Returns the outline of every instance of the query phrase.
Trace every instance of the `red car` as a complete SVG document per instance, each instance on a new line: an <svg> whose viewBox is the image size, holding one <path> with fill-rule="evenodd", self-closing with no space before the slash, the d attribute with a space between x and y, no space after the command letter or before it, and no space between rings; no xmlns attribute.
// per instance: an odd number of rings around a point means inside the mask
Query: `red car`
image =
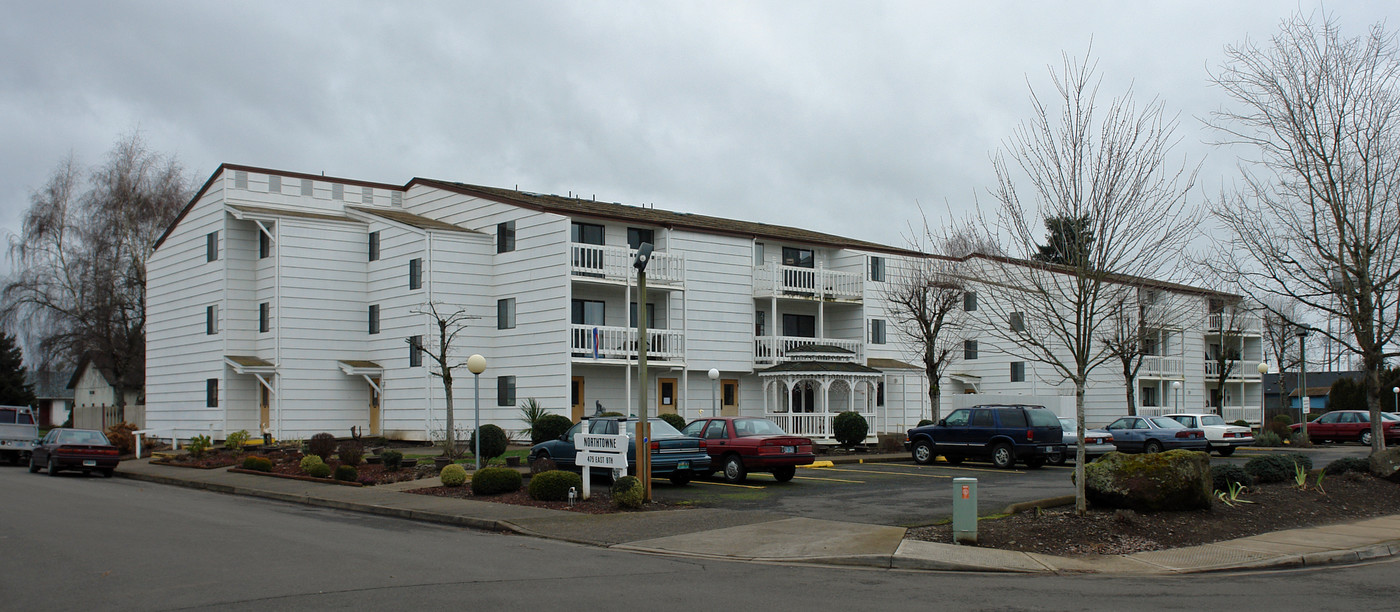
<svg viewBox="0 0 1400 612"><path fill-rule="evenodd" d="M71 429L62 428L51 430L31 452L28 472L35 473L42 467L46 467L49 476L55 476L62 469L79 470L84 473L99 472L105 477L111 477L119 461L119 453L117 447L111 445L103 433L95 430Z"/></svg>
<svg viewBox="0 0 1400 612"><path fill-rule="evenodd" d="M1357 410L1339 410L1325 413L1307 424L1307 434L1311 441L1357 441L1365 445L1370 445L1372 434L1369 412ZM1384 436L1388 444L1400 440L1400 421L1382 413ZM1292 424L1291 428L1292 432L1298 432L1302 424Z"/></svg>
<svg viewBox="0 0 1400 612"><path fill-rule="evenodd" d="M733 483L743 482L749 472L770 472L778 482L788 482L794 477L796 466L811 464L815 459L813 440L805 437L789 435L768 419L752 417L720 417L696 420L681 430L684 435L706 439L712 466L722 471L725 481Z"/></svg>

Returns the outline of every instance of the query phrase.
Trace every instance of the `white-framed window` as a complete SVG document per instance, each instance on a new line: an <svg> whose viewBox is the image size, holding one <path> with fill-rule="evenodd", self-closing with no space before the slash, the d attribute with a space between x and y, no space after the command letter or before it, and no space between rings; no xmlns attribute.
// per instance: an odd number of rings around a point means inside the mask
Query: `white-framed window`
<svg viewBox="0 0 1400 612"><path fill-rule="evenodd" d="M1024 382L1026 374L1026 362L1022 361L1010 362L1010 378L1011 382Z"/></svg>
<svg viewBox="0 0 1400 612"><path fill-rule="evenodd" d="M215 335L219 333L219 318L218 305L210 305L206 307L206 335Z"/></svg>
<svg viewBox="0 0 1400 612"><path fill-rule="evenodd" d="M886 321L882 319L870 319L870 344L886 344Z"/></svg>
<svg viewBox="0 0 1400 612"><path fill-rule="evenodd" d="M883 282L885 279L885 273L884 258L877 256L869 256L870 263L869 280L876 282Z"/></svg>
<svg viewBox="0 0 1400 612"><path fill-rule="evenodd" d="M414 258L409 261L409 290L417 290L422 288L422 258Z"/></svg>
<svg viewBox="0 0 1400 612"><path fill-rule="evenodd" d="M206 262L212 262L217 261L219 257L219 232L216 231L206 234Z"/></svg>
<svg viewBox="0 0 1400 612"><path fill-rule="evenodd" d="M978 359L978 340L964 340L964 360L974 360Z"/></svg>
<svg viewBox="0 0 1400 612"><path fill-rule="evenodd" d="M498 330L513 329L516 327L516 298L506 298L504 299L498 299L497 308Z"/></svg>

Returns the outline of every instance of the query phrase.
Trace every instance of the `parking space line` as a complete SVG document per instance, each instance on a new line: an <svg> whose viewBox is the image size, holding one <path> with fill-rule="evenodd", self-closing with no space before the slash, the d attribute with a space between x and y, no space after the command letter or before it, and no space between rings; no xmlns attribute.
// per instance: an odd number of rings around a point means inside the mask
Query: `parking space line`
<svg viewBox="0 0 1400 612"><path fill-rule="evenodd" d="M863 470L844 468L821 468L813 471L834 471L864 473L887 475L941 478L951 478L953 476L933 474L921 474L893 471L871 470Z"/></svg>
<svg viewBox="0 0 1400 612"><path fill-rule="evenodd" d="M765 489L765 486L753 485L746 485L721 482L713 482L696 480L692 480L690 484L699 484L708 485L723 486L752 489Z"/></svg>
<svg viewBox="0 0 1400 612"><path fill-rule="evenodd" d="M794 479L810 480L814 480L849 483L864 484L864 481L860 481L817 477L795 476Z"/></svg>

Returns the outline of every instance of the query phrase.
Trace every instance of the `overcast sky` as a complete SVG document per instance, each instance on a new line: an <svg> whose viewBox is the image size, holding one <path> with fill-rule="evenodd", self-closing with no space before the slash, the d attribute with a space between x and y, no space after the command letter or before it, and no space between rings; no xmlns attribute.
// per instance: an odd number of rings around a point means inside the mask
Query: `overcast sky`
<svg viewBox="0 0 1400 612"><path fill-rule="evenodd" d="M1206 80L1228 44L1270 36L1299 2L739 2L20 2L0 0L0 227L12 234L31 194L70 151L84 165L99 162L119 136L138 129L152 149L178 157L197 186L223 161L398 184L417 176L586 197L807 228L896 245L921 204L933 218L959 217L987 202L993 175L989 157L1030 111L1026 88L1050 89L1046 66L1059 64L1061 51L1082 56L1091 43L1108 94L1133 86L1138 101L1159 97L1180 120L1181 154L1205 163L1198 197L1232 182L1233 154L1210 149L1201 120L1226 101ZM1400 14L1400 2L1340 2L1330 6L1350 37L1368 25Z"/></svg>

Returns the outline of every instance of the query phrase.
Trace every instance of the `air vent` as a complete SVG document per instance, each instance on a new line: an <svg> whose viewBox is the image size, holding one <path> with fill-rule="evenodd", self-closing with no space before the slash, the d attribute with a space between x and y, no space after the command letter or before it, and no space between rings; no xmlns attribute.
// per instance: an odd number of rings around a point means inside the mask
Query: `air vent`
<svg viewBox="0 0 1400 612"><path fill-rule="evenodd" d="M332 183L332 200L344 200L344 185L337 183Z"/></svg>
<svg viewBox="0 0 1400 612"><path fill-rule="evenodd" d="M396 191L391 193L391 205L398 207L402 207L403 203L403 193Z"/></svg>
<svg viewBox="0 0 1400 612"><path fill-rule="evenodd" d="M301 195L309 197L313 195L313 182L311 179L307 179L303 178L301 182Z"/></svg>
<svg viewBox="0 0 1400 612"><path fill-rule="evenodd" d="M277 175L269 175L268 180L268 189L269 193L281 193L282 188L281 177Z"/></svg>
<svg viewBox="0 0 1400 612"><path fill-rule="evenodd" d="M234 171L234 187L237 189L248 189L248 177L246 171Z"/></svg>
<svg viewBox="0 0 1400 612"><path fill-rule="evenodd" d="M374 189L368 186L364 186L362 189L362 204L374 204Z"/></svg>

